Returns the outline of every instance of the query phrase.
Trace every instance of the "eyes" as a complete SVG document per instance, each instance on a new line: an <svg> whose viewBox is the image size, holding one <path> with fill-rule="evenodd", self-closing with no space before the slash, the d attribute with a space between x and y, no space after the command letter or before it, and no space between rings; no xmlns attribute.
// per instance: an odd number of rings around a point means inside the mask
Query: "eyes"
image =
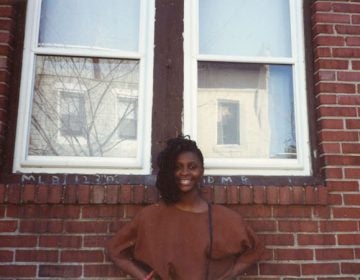
<svg viewBox="0 0 360 280"><path fill-rule="evenodd" d="M175 166L175 171L182 170L180 169L186 168L190 170L195 170L199 168L198 164L194 163L189 163L188 165L177 163Z"/></svg>

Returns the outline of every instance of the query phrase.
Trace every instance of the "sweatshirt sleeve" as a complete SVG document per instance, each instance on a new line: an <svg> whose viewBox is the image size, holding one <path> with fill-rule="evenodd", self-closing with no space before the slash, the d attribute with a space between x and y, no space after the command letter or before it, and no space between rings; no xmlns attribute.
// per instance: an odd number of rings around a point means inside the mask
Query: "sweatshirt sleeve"
<svg viewBox="0 0 360 280"><path fill-rule="evenodd" d="M133 252L137 237L138 233L138 226L141 212L136 215L134 219L123 226L120 229L110 240L107 245L107 250L111 259L117 258L121 258L132 259L133 257Z"/></svg>
<svg viewBox="0 0 360 280"><path fill-rule="evenodd" d="M215 259L219 259L237 255L237 262L253 263L259 260L264 250L262 243L256 234L237 212L218 205L217 211L214 211L213 222L213 250L211 257Z"/></svg>

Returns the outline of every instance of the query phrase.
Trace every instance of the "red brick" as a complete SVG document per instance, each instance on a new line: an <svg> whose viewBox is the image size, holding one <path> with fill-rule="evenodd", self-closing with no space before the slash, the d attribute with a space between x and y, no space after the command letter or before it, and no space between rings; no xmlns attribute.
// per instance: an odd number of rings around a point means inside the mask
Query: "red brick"
<svg viewBox="0 0 360 280"><path fill-rule="evenodd" d="M311 221L302 221L282 220L278 222L279 226L279 231L284 232L316 232L317 230L317 222Z"/></svg>
<svg viewBox="0 0 360 280"><path fill-rule="evenodd" d="M3 203L4 202L6 198L5 198L7 187L6 185L0 184L0 203Z"/></svg>
<svg viewBox="0 0 360 280"><path fill-rule="evenodd" d="M340 194L336 194L330 193L329 196L328 202L329 200L329 205L342 205L342 198Z"/></svg>
<svg viewBox="0 0 360 280"><path fill-rule="evenodd" d="M316 13L314 16L314 21L317 23L350 23L350 15L338 14L317 13Z"/></svg>
<svg viewBox="0 0 360 280"><path fill-rule="evenodd" d="M321 221L320 224L320 228L321 232L348 232L357 231L357 222L355 221L333 221L329 220L331 221Z"/></svg>
<svg viewBox="0 0 360 280"><path fill-rule="evenodd" d="M60 265L56 264L58 265L40 265L39 268L39 277L62 277L67 278L76 277L80 277L82 273L82 267L79 265Z"/></svg>
<svg viewBox="0 0 360 280"><path fill-rule="evenodd" d="M99 263L103 262L104 258L104 254L102 250L73 250L69 251L62 251L61 254L61 262L74 262L81 263L92 262Z"/></svg>
<svg viewBox="0 0 360 280"><path fill-rule="evenodd" d="M293 246L294 244L294 238L293 234L287 234L278 233L274 234L266 234L262 235L264 242L267 246Z"/></svg>
<svg viewBox="0 0 360 280"><path fill-rule="evenodd" d="M330 11L332 6L331 7L331 3L327 2L317 1L318 2L314 2L313 7L314 11Z"/></svg>
<svg viewBox="0 0 360 280"><path fill-rule="evenodd" d="M132 199L132 186L130 185L122 185L120 188L119 195L119 199L117 200L121 203L131 203Z"/></svg>
<svg viewBox="0 0 360 280"><path fill-rule="evenodd" d="M356 35L360 34L360 27L356 26L344 25L336 25L335 28L338 34L349 34Z"/></svg>
<svg viewBox="0 0 360 280"><path fill-rule="evenodd" d="M13 247L35 247L37 242L37 237L35 236L23 236L25 235L17 236L13 236L15 235L10 236L6 236L2 235L0 239L0 247L4 247L2 248L8 247L12 248Z"/></svg>
<svg viewBox="0 0 360 280"><path fill-rule="evenodd" d="M360 61L352 61L351 64L351 69L354 70L360 70ZM359 44L360 42L360 37L359 39Z"/></svg>
<svg viewBox="0 0 360 280"><path fill-rule="evenodd" d="M92 193L91 191L92 196L91 198L91 202L98 204L100 204L104 203L105 193L105 186L101 185L94 185L92 188Z"/></svg>
<svg viewBox="0 0 360 280"><path fill-rule="evenodd" d="M107 223L105 222L100 221L84 222L69 221L65 222L65 231L69 233L102 233L107 232Z"/></svg>
<svg viewBox="0 0 360 280"><path fill-rule="evenodd" d="M119 211L118 207L114 206L87 206L82 209L82 217L85 218L91 218L95 219L102 218L117 217L119 216ZM121 210L120 212L123 212L122 208Z"/></svg>
<svg viewBox="0 0 360 280"><path fill-rule="evenodd" d="M298 244L301 245L308 245L306 246L315 245L322 245L320 246L329 245L334 245L336 244L335 235L333 234L298 234Z"/></svg>
<svg viewBox="0 0 360 280"><path fill-rule="evenodd" d="M57 262L58 260L58 251L52 250L17 250L16 253L15 258L17 262Z"/></svg>
<svg viewBox="0 0 360 280"><path fill-rule="evenodd" d="M356 91L355 85L351 84L344 84L336 82L337 83L319 83L316 87L319 92L330 93L355 93Z"/></svg>
<svg viewBox="0 0 360 280"><path fill-rule="evenodd" d="M22 220L20 223L20 232L25 233L23 232L30 233L59 233L63 231L63 222L61 221L48 220L42 221L44 220Z"/></svg>
<svg viewBox="0 0 360 280"><path fill-rule="evenodd" d="M345 38L343 37L337 36L319 35L312 41L314 42L314 46L344 46L345 44ZM334 69L334 67L326 67L326 69ZM318 69L320 69L319 68L315 68ZM321 68L323 67L319 67Z"/></svg>
<svg viewBox="0 0 360 280"><path fill-rule="evenodd" d="M321 146L321 152L324 153L340 153L340 144L338 143L322 143Z"/></svg>
<svg viewBox="0 0 360 280"><path fill-rule="evenodd" d="M257 204L262 204L266 202L265 189L265 187L261 186L256 186L253 188L254 196L254 203Z"/></svg>
<svg viewBox="0 0 360 280"><path fill-rule="evenodd" d="M352 58L352 59L356 58L360 58L360 48L336 48L334 49L333 50L333 56L336 57Z"/></svg>
<svg viewBox="0 0 360 280"><path fill-rule="evenodd" d="M217 203L222 204L226 203L227 195L227 191L225 186L215 186L214 189L214 203Z"/></svg>
<svg viewBox="0 0 360 280"><path fill-rule="evenodd" d="M318 95L317 96L317 104L320 105L336 105L337 103L337 99L336 95L332 94L320 94Z"/></svg>
<svg viewBox="0 0 360 280"><path fill-rule="evenodd" d="M319 137L320 141L330 141L335 142L340 141L344 142L347 141L347 142L351 141L351 142L360 140L359 139L359 135L357 131L348 131L330 130L324 130L319 133Z"/></svg>
<svg viewBox="0 0 360 280"><path fill-rule="evenodd" d="M251 228L257 232L271 232L276 231L276 221L264 220L263 219L260 223L258 220L247 220L247 222L251 227Z"/></svg>
<svg viewBox="0 0 360 280"><path fill-rule="evenodd" d="M1 221L0 222L0 232L13 232L17 230L17 221L15 220L3 220Z"/></svg>
<svg viewBox="0 0 360 280"><path fill-rule="evenodd" d="M343 143L341 144L343 153L348 154L359 154L360 152L360 144L358 143Z"/></svg>
<svg viewBox="0 0 360 280"><path fill-rule="evenodd" d="M313 28L313 33L314 35L323 34L332 34L334 33L334 29L332 24L316 24Z"/></svg>
<svg viewBox="0 0 360 280"><path fill-rule="evenodd" d="M127 205L124 211L124 218L128 218L132 219L143 207L144 206L136 205L132 204L134 205Z"/></svg>
<svg viewBox="0 0 360 280"><path fill-rule="evenodd" d="M239 187L235 186L227 186L227 197L226 199L228 204L238 204L239 200Z"/></svg>
<svg viewBox="0 0 360 280"><path fill-rule="evenodd" d="M325 219L330 219L331 213L331 211L327 204L326 206L317 206L313 208L313 214L314 218ZM341 196L340 197L341 199Z"/></svg>
<svg viewBox="0 0 360 280"><path fill-rule="evenodd" d="M339 274L340 271L338 263L319 263L315 264L302 264L302 274L305 275L333 275Z"/></svg>
<svg viewBox="0 0 360 280"><path fill-rule="evenodd" d="M308 204L315 204L316 200L316 191L314 187L312 186L307 186L305 189L305 203Z"/></svg>
<svg viewBox="0 0 360 280"><path fill-rule="evenodd" d="M314 51L314 58L329 57L333 56L332 55L332 50L330 48L322 47L316 47Z"/></svg>
<svg viewBox="0 0 360 280"><path fill-rule="evenodd" d="M90 186L88 185L79 185L77 186L76 187L76 198L80 205L81 204L88 204L90 201Z"/></svg>
<svg viewBox="0 0 360 280"><path fill-rule="evenodd" d="M137 185L139 186L133 186L133 195L132 202L136 204L139 204L144 203L145 197L145 187L141 185Z"/></svg>
<svg viewBox="0 0 360 280"><path fill-rule="evenodd" d="M342 192L347 191L353 192L354 191L359 191L359 183L356 181L328 181L327 184L328 189L329 187L329 191L338 191Z"/></svg>
<svg viewBox="0 0 360 280"><path fill-rule="evenodd" d="M360 168L346 168L345 171L345 178L347 178L360 179Z"/></svg>
<svg viewBox="0 0 360 280"><path fill-rule="evenodd" d="M267 186L266 189L266 200L268 204L278 204L279 202L279 187L277 186Z"/></svg>
<svg viewBox="0 0 360 280"><path fill-rule="evenodd" d="M36 202L41 204L42 203L47 203L48 201L48 193L49 187L46 185L39 185L37 190L36 201Z"/></svg>
<svg viewBox="0 0 360 280"><path fill-rule="evenodd" d="M237 211L244 217L252 218L256 218L261 217L261 218L270 217L272 216L272 211L271 207L264 205L250 205L252 206L246 205L242 205L244 206L236 207L236 209L233 208L233 210Z"/></svg>
<svg viewBox="0 0 360 280"><path fill-rule="evenodd" d="M346 194L346 193L342 196L344 196L344 201L346 205L360 205L360 194ZM360 170L359 168L359 172L360 174ZM360 179L360 176L359 177Z"/></svg>
<svg viewBox="0 0 360 280"><path fill-rule="evenodd" d="M345 274L349 274L360 275L360 267L359 262L355 262L353 263L347 262L349 263L341 263L341 272Z"/></svg>
<svg viewBox="0 0 360 280"><path fill-rule="evenodd" d="M11 251L4 250L0 250L0 263L3 262L11 262L13 261L13 257L14 253Z"/></svg>
<svg viewBox="0 0 360 280"><path fill-rule="evenodd" d="M106 189L105 199L105 203L111 204L115 204L117 203L118 195L118 189L119 189L117 185L108 185Z"/></svg>
<svg viewBox="0 0 360 280"><path fill-rule="evenodd" d="M281 187L279 193L279 203L282 205L288 205L292 203L292 189L289 187Z"/></svg>
<svg viewBox="0 0 360 280"><path fill-rule="evenodd" d="M326 164L331 165L360 165L360 156L347 156L335 155L337 156L330 155L326 155L325 157L324 155L325 162Z"/></svg>
<svg viewBox="0 0 360 280"><path fill-rule="evenodd" d="M21 187L18 185L14 184L10 184L7 186L8 196L7 201L10 203L15 203L15 204L20 202L21 194Z"/></svg>
<svg viewBox="0 0 360 280"><path fill-rule="evenodd" d="M49 186L48 199L48 203L60 203L62 200L63 190L63 186Z"/></svg>
<svg viewBox="0 0 360 280"><path fill-rule="evenodd" d="M359 105L360 103L360 97L356 95L339 95L338 98L338 104L343 105Z"/></svg>
<svg viewBox="0 0 360 280"><path fill-rule="evenodd" d="M106 265L100 264L102 265L96 264L98 265L84 265L84 276L87 277L103 277L101 278L108 277L124 277L125 275L126 274L122 273L120 269L118 269L113 265Z"/></svg>
<svg viewBox="0 0 360 280"><path fill-rule="evenodd" d="M311 208L310 208L306 206L292 206L294 205L285 207L284 206L274 207L273 212L274 217L278 217L283 218L285 217L290 218L310 218L312 214Z"/></svg>
<svg viewBox="0 0 360 280"><path fill-rule="evenodd" d="M339 179L343 178L343 173L342 168L325 168L325 175L327 179L332 178L330 179L335 178Z"/></svg>
<svg viewBox="0 0 360 280"><path fill-rule="evenodd" d="M352 234L348 233L350 234L338 234L338 244L341 245L356 245L360 244L360 234Z"/></svg>
<svg viewBox="0 0 360 280"><path fill-rule="evenodd" d="M277 275L296 276L300 276L300 265L298 264L288 264L290 263L284 264L279 264L263 263L265 264L260 264L260 273L266 275Z"/></svg>
<svg viewBox="0 0 360 280"><path fill-rule="evenodd" d="M315 76L315 80L318 81L335 81L336 77L336 75L334 71L333 71L320 70L316 72Z"/></svg>
<svg viewBox="0 0 360 280"><path fill-rule="evenodd" d="M348 218L359 219L360 217L360 208L342 207L344 208L334 208L333 211L333 217L336 218Z"/></svg>
<svg viewBox="0 0 360 280"><path fill-rule="evenodd" d="M349 259L354 259L354 253L352 248L343 248L339 249L334 248L330 249L316 249L316 260L330 260Z"/></svg>
<svg viewBox="0 0 360 280"><path fill-rule="evenodd" d="M240 198L240 203L243 204L249 204L253 202L253 189L251 187L245 186L241 186L240 189L240 194L239 192Z"/></svg>
<svg viewBox="0 0 360 280"><path fill-rule="evenodd" d="M56 248L80 248L82 243L82 238L81 236L77 236L67 235L66 236L62 235L43 235L39 237L39 246L41 247Z"/></svg>
<svg viewBox="0 0 360 280"><path fill-rule="evenodd" d="M1 220L4 216L5 218L5 206L1 206L0 204L0 218Z"/></svg>
<svg viewBox="0 0 360 280"><path fill-rule="evenodd" d="M91 248L97 247L104 248L107 242L112 236L113 235L97 235L95 236L85 236L84 239L84 247L93 247Z"/></svg>
<svg viewBox="0 0 360 280"><path fill-rule="evenodd" d="M318 111L319 111L320 115L324 117L328 116L339 117L356 117L357 115L356 108L346 107L322 107L324 106L320 107Z"/></svg>
<svg viewBox="0 0 360 280"><path fill-rule="evenodd" d="M349 62L348 60L330 59L320 59L316 61L315 66L316 69L348 69L349 67Z"/></svg>
<svg viewBox="0 0 360 280"><path fill-rule="evenodd" d="M22 198L23 202L29 203L34 202L35 202L36 185L24 185L23 188Z"/></svg>
<svg viewBox="0 0 360 280"><path fill-rule="evenodd" d="M343 129L344 127L344 121L339 119L323 119L319 121L319 124L322 129Z"/></svg>
<svg viewBox="0 0 360 280"><path fill-rule="evenodd" d="M33 279L37 278L36 277L36 266L30 265L0 265L0 276L1 278L6 277L12 277L13 280L14 278L15 277L27 277ZM1 13L1 6L0 8L0 15Z"/></svg>
<svg viewBox="0 0 360 280"><path fill-rule="evenodd" d="M348 119L344 122L346 123L346 128L349 129L360 129L360 119ZM360 101L360 99L358 100ZM358 103L360 104L360 102Z"/></svg>
<svg viewBox="0 0 360 280"><path fill-rule="evenodd" d="M353 24L360 24L360 15L352 15L352 20Z"/></svg>
<svg viewBox="0 0 360 280"><path fill-rule="evenodd" d="M64 201L65 203L69 203L71 204L76 202L77 201L76 192L77 191L77 187L79 188L80 186L68 185L65 188L64 193L65 193L64 197Z"/></svg>
<svg viewBox="0 0 360 280"><path fill-rule="evenodd" d="M355 3L332 3L332 7L335 12L352 13L360 13L360 5L359 5Z"/></svg>
<svg viewBox="0 0 360 280"><path fill-rule="evenodd" d="M305 188L303 187L295 186L294 188L293 186L292 199L293 203L296 204L304 204L305 200Z"/></svg>
<svg viewBox="0 0 360 280"><path fill-rule="evenodd" d="M346 45L348 46L352 46L357 47L355 46L360 46L360 37L346 37L345 40Z"/></svg>
<svg viewBox="0 0 360 280"><path fill-rule="evenodd" d="M274 252L274 259L277 260L286 260L284 261L293 260L312 260L313 258L313 250L309 249L275 249Z"/></svg>

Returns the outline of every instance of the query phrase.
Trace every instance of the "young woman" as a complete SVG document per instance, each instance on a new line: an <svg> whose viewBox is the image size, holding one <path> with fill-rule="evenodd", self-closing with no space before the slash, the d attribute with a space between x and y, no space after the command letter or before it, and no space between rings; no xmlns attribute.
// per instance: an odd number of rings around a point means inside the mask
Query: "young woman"
<svg viewBox="0 0 360 280"><path fill-rule="evenodd" d="M137 279L190 280L231 279L242 273L252 264L260 258L263 248L255 234L246 224L238 213L220 205L211 205L201 197L199 189L202 176L204 171L203 156L194 141L181 137L167 141L167 146L160 154L158 158L159 171L157 177L156 185L161 195L161 202L144 208L132 221L121 228L108 244L108 249L110 257L119 268Z"/></svg>

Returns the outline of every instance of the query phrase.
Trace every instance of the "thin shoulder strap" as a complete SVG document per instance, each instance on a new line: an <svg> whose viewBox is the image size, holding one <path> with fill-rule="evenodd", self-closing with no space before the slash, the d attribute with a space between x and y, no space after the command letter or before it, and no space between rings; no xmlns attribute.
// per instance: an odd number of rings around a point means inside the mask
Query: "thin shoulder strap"
<svg viewBox="0 0 360 280"><path fill-rule="evenodd" d="M212 207L210 203L208 203L208 227L210 243L209 246L209 255L207 259L206 270L206 275L205 279L208 280L209 274L209 264L211 257L212 253L213 239L213 229L212 212Z"/></svg>
<svg viewBox="0 0 360 280"><path fill-rule="evenodd" d="M208 219L209 235L210 239L209 252L209 256L211 259L212 254L213 238L213 229L212 212L212 207L210 203L208 203Z"/></svg>

